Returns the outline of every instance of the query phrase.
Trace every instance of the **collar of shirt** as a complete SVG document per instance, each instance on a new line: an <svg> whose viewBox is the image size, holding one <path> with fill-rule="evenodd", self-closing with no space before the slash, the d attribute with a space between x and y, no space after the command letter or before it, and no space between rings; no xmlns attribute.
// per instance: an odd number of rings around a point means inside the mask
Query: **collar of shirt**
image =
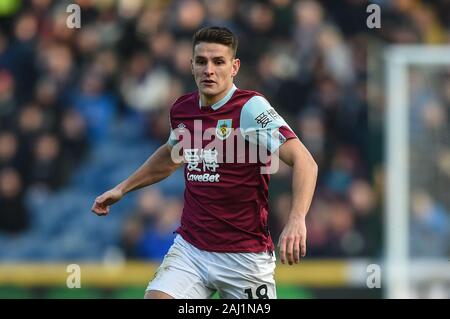
<svg viewBox="0 0 450 319"><path fill-rule="evenodd" d="M210 108L214 110L214 111L218 109L228 102L237 88L233 83L233 85L232 87L228 92L222 99L210 106ZM201 101L199 97L199 106L201 109Z"/></svg>

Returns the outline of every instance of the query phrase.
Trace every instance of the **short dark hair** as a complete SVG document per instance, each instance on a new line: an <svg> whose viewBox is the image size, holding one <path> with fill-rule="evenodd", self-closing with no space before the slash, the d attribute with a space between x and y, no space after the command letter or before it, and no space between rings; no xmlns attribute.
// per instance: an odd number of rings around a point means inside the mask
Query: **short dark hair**
<svg viewBox="0 0 450 319"><path fill-rule="evenodd" d="M193 46L193 50L197 44L201 42L213 43L217 43L222 44L231 48L232 49L233 57L237 56L236 55L238 44L238 40L235 34L225 27L212 26L210 27L205 27L197 31L194 35L192 40Z"/></svg>

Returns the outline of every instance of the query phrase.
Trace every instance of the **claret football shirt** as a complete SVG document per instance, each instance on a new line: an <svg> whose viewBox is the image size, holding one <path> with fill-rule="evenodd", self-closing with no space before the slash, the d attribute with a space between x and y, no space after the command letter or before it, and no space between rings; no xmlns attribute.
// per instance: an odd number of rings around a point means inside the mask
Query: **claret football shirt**
<svg viewBox="0 0 450 319"><path fill-rule="evenodd" d="M189 93L180 97L173 105L170 111L171 132L168 143L178 147L179 154L183 156L185 184L184 205L180 226L176 231L187 241L199 249L215 252L254 252L273 251L274 247L269 231L268 222L268 185L270 177L269 171L271 155L287 140L296 136L289 126L262 95L254 91L242 90L233 85L225 97L211 106L201 106L198 92Z"/></svg>

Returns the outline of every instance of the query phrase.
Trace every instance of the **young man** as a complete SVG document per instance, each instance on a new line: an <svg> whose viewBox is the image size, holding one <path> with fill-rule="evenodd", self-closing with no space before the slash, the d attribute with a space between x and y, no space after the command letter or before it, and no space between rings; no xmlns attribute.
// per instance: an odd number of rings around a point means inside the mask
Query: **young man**
<svg viewBox="0 0 450 319"><path fill-rule="evenodd" d="M281 160L293 168L293 199L289 218L278 241L281 263L295 264L306 254L306 229L305 220L314 192L318 169L311 155L285 122L259 93L236 88L232 81L239 71L240 60L236 58L237 40L234 34L225 28L209 27L197 31L193 38L192 72L199 90L181 97L173 104L170 113L171 133L168 142L162 146L133 174L117 186L95 199L92 209L97 215L108 215L110 207L129 192L158 182L169 176L180 166L179 154L184 164L186 186L184 206L180 226L173 244L147 288L145 298L210 298L217 290L221 298L276 298L274 275L275 266L274 247L268 228L268 185L270 175L263 169L271 166L270 161L252 157L255 147L267 155L278 153ZM236 145L229 143L238 138L245 142Z"/></svg>

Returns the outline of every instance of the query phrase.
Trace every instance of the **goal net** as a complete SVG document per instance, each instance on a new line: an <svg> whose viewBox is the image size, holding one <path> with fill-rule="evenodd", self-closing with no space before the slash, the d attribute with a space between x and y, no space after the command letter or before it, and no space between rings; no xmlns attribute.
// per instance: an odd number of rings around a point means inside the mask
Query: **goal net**
<svg viewBox="0 0 450 319"><path fill-rule="evenodd" d="M385 54L386 76L386 174L385 241L386 298L450 298L450 46L401 45L388 47Z"/></svg>

